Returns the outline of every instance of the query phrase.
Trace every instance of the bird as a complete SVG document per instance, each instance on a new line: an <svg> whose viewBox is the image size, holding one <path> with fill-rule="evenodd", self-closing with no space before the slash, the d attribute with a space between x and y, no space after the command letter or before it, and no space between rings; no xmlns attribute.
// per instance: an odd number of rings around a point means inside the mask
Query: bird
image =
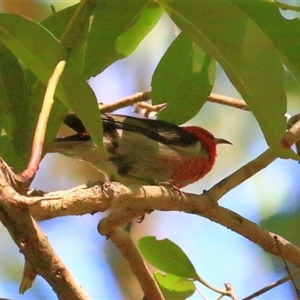
<svg viewBox="0 0 300 300"><path fill-rule="evenodd" d="M216 149L217 144L232 144L223 138L216 138L204 128L196 126L180 126L161 120L141 118L111 114L101 114L103 125L103 142L105 150L105 155L100 152L76 114L68 114L64 120L65 124L77 133L56 138L48 150L49 153L59 153L89 163L105 175L108 181L116 181L128 187L168 183L179 189L197 181L205 176L214 166L217 154Z"/></svg>

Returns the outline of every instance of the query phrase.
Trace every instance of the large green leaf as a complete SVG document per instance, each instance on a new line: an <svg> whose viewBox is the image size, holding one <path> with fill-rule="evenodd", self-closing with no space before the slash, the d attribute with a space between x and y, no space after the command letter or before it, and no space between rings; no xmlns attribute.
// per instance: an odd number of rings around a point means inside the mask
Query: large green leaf
<svg viewBox="0 0 300 300"><path fill-rule="evenodd" d="M52 15L40 23L42 25L46 28L58 39L59 39L63 36L70 21L78 8L79 4L77 4L66 8ZM80 74L83 68L84 58L85 44L88 32L89 22L85 22L85 24L79 24L84 28L78 28L76 33L78 38L76 42L69 51L68 64L73 66ZM92 11L87 12L91 15Z"/></svg>
<svg viewBox="0 0 300 300"><path fill-rule="evenodd" d="M197 280L198 276L195 269L193 265L181 248L168 239L158 241L155 237L150 236L141 238L138 242L138 246L143 256L154 266L160 270L180 277L189 278Z"/></svg>
<svg viewBox="0 0 300 300"><path fill-rule="evenodd" d="M241 94L258 121L268 144L277 155L285 158L296 156L290 149L284 149L281 144L281 140L285 132L286 122L284 115L286 111L286 100L283 85L284 70L275 48L268 37L249 17L234 4L228 1L213 1L190 1L186 2L178 1L158 1L182 31L201 47L213 58L218 61L235 87Z"/></svg>
<svg viewBox="0 0 300 300"><path fill-rule="evenodd" d="M100 146L102 143L102 123L98 111L95 95L89 86L81 76L84 61L85 43L87 38L89 23L88 18L92 13L92 8L88 5L81 7L82 11L79 11L79 4L67 8L57 13L45 20L41 23L51 31L56 37L60 38L66 34L69 34L68 38L62 42L68 44L63 47L72 47L69 49L68 66L62 76L61 80L66 93L66 96L68 103L73 110L81 119L92 136L94 141ZM70 20L76 15L77 19L72 21L72 28L70 33L67 32L68 26L70 26ZM62 111L58 107L56 111Z"/></svg>
<svg viewBox="0 0 300 300"><path fill-rule="evenodd" d="M41 25L23 17L17 15L7 14L0 14L0 39L11 52L25 63L28 68L46 85L50 76L52 73L63 52L63 48L53 35ZM100 151L102 151L102 138L101 121L95 96L91 89L78 72L71 66L67 66L63 74L56 93L57 97L68 107L72 109L81 119L94 140L98 146Z"/></svg>
<svg viewBox="0 0 300 300"><path fill-rule="evenodd" d="M18 141L13 138L10 136L6 135L2 135L1 137L0 135L0 156L5 160L8 165L13 167L16 172L18 172L23 171L28 161L28 156L29 152L23 151L22 152L22 148L18 148L17 145Z"/></svg>
<svg viewBox="0 0 300 300"><path fill-rule="evenodd" d="M62 36L66 29L67 25L74 14L79 5L80 4L75 4L77 5L70 6L51 15L47 18L40 22L40 24L44 26L46 28L59 40Z"/></svg>
<svg viewBox="0 0 300 300"><path fill-rule="evenodd" d="M85 63L83 74L85 79L87 79L100 73L111 64L116 61L129 55L139 44L154 26L159 19L162 13L162 9L156 3L145 0L140 0L136 1L98 1L93 20L87 41Z"/></svg>
<svg viewBox="0 0 300 300"><path fill-rule="evenodd" d="M153 75L152 82L152 100L154 104L163 103L167 103L167 108L158 113L158 118L177 124L183 124L195 116L199 111L207 99L212 89L215 77L215 62L196 45L182 32L173 42L164 55L158 65ZM188 107L188 109L181 109L184 107Z"/></svg>
<svg viewBox="0 0 300 300"><path fill-rule="evenodd" d="M292 20L288 20L283 17L277 7L272 3L258 2L254 0L250 1L232 2L236 6L249 16L257 25L270 39L280 55L281 58L299 84L300 84L300 61L299 57L300 49L300 40L294 37L300 36L300 20L297 18Z"/></svg>
<svg viewBox="0 0 300 300"><path fill-rule="evenodd" d="M59 43L52 34L43 27L33 21L19 15L9 14L0 14L0 39L11 52L25 63L27 67L31 69L36 76L46 84L63 50Z"/></svg>
<svg viewBox="0 0 300 300"><path fill-rule="evenodd" d="M98 146L100 151L102 151L101 145L103 145L102 134L102 123L95 95L93 91L88 84L82 77L81 75L71 69L67 69L62 75L62 81L66 96L71 107L78 116L81 119L90 135L92 136L93 140Z"/></svg>
<svg viewBox="0 0 300 300"><path fill-rule="evenodd" d="M22 69L16 57L0 42L0 118L1 127L10 138L8 143L11 145L6 148L14 148L14 151L6 151L3 157L6 159L8 153L11 157L15 156L11 161L15 162L11 165L17 170L19 170L26 165L28 158L30 147L32 137L28 129L32 121L30 117L29 108L29 103L28 99L29 95L23 75Z"/></svg>
<svg viewBox="0 0 300 300"><path fill-rule="evenodd" d="M28 111L28 99L29 95L23 75L22 69L18 62L17 58L1 43L0 44L0 115L4 125L3 127L7 134L12 135L16 134L21 136L26 135L26 128L28 121L28 114L23 113ZM22 125L21 121L24 122Z"/></svg>

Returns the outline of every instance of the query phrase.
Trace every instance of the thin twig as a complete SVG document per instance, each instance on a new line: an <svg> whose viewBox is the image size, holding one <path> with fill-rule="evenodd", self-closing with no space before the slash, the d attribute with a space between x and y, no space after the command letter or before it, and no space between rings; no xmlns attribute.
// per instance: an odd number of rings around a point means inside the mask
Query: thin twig
<svg viewBox="0 0 300 300"><path fill-rule="evenodd" d="M233 107L240 109L249 111L249 109L245 101L243 100L238 99L218 94L211 93L209 97L208 95L208 101L215 103L216 103Z"/></svg>
<svg viewBox="0 0 300 300"><path fill-rule="evenodd" d="M287 263L285 259L282 255L281 249L281 245L279 241L279 240L275 234L274 239L276 244L278 248L278 250L282 260L283 260L285 267L286 272L287 270L288 276L289 276L293 286L297 295L298 299L300 298L300 294L293 277L291 273Z"/></svg>
<svg viewBox="0 0 300 300"><path fill-rule="evenodd" d="M151 92L140 92L142 93L137 93L133 95L129 96L119 100L112 103L106 104L99 104L99 110L102 112L100 113L105 113L112 112L118 109L124 108L125 107L130 106L138 102L150 100L151 98Z"/></svg>
<svg viewBox="0 0 300 300"><path fill-rule="evenodd" d="M300 269L297 269L295 272L290 275L287 276L281 279L276 281L277 282L272 283L269 285L250 295L242 299L243 300L250 300L259 296L282 284L288 282L293 276L293 278L299 275L300 273Z"/></svg>
<svg viewBox="0 0 300 300"><path fill-rule="evenodd" d="M114 111L118 109L133 105L140 102L145 101L151 100L151 91L147 91L147 92L136 93L136 94L129 96L114 102L110 104L99 104L99 109L103 113L113 112ZM212 93L208 96L207 100L211 102L229 106L234 107L240 109L249 111L249 109L246 104L244 100L242 100L222 95Z"/></svg>
<svg viewBox="0 0 300 300"><path fill-rule="evenodd" d="M212 201L217 201L223 197L228 192L236 187L240 184L248 179L266 167L271 163L277 158L270 149L268 149L255 159L251 161L227 177L222 180L205 193Z"/></svg>
<svg viewBox="0 0 300 300"><path fill-rule="evenodd" d="M230 297L234 300L238 300L238 297L236 295L232 285L230 283L226 283L224 284L226 289L226 290L229 294Z"/></svg>
<svg viewBox="0 0 300 300"><path fill-rule="evenodd" d="M231 292L225 291L214 286L209 283L199 276L198 275L197 281L198 281L206 287L211 290L217 293L222 295L223 296L231 296Z"/></svg>
<svg viewBox="0 0 300 300"><path fill-rule="evenodd" d="M160 111L167 107L167 104L165 103L154 105L149 104L148 102L142 101L135 104L134 105L134 112L137 113L141 113L145 118L149 118L151 113L155 113L156 114Z"/></svg>
<svg viewBox="0 0 300 300"><path fill-rule="evenodd" d="M230 175L222 180L208 191L207 190L206 194L212 201L217 201L228 192L266 167L271 163L277 158L273 153L271 149L268 149L259 156ZM282 140L286 147L290 147L300 139L300 121L298 121L286 132L284 137Z"/></svg>
<svg viewBox="0 0 300 300"><path fill-rule="evenodd" d="M25 183L29 185L33 179L38 169L42 154L44 141L45 137L47 124L54 101L54 96L59 79L66 65L66 61L60 61L56 66L49 80L43 102L42 108L39 117L37 125L35 131L30 160L27 168L20 174L18 174L16 180Z"/></svg>

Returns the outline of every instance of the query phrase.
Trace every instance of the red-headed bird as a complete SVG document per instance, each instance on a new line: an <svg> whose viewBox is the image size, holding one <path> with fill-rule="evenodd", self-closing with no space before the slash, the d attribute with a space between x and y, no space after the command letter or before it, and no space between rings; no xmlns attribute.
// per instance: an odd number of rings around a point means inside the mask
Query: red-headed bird
<svg viewBox="0 0 300 300"><path fill-rule="evenodd" d="M48 152L57 152L73 158L88 162L94 167L107 176L110 180L119 182L127 186L146 185L152 184L169 183L180 188L199 180L211 170L215 162L217 144L232 144L224 139L215 138L210 132L200 127L194 126L181 127L164 121L131 117L118 115L101 115L103 123L103 141L107 156L103 158L79 118L73 114L66 116L64 123L78 133L70 136L57 138Z"/></svg>

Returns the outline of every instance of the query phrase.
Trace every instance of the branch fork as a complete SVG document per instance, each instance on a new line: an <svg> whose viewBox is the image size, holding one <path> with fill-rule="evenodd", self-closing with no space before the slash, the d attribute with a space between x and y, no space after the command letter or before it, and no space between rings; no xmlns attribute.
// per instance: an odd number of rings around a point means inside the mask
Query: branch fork
<svg viewBox="0 0 300 300"><path fill-rule="evenodd" d="M109 238L118 248L127 260L133 272L137 277L145 294L148 299L163 299L155 281L127 233L120 226L142 215L147 211L155 210L170 211L182 211L205 217L226 227L245 237L270 253L281 256L285 259L300 267L300 249L277 235L277 240L280 245L280 252L274 242L274 235L236 213L218 205L219 199L228 192L270 164L276 158L269 148L261 155L218 183L202 195L195 195L181 192L180 196L163 186L144 186L136 190L131 190L117 183L100 185L84 186L66 191L60 191L52 193L44 193L43 197L31 197L18 193L18 188L15 184L15 173L0 159L0 184L2 188L0 192L0 220L6 226L12 237L25 257L26 264L32 266L32 272L26 274L38 274L44 277L54 289L60 299L91 299L81 288L47 242L46 236L42 233L35 220L43 220L61 216L100 212L111 210L110 214L99 222L98 229L99 233ZM300 134L300 121L297 121L286 134L284 139L289 146L299 140ZM138 94L139 100L145 96Z"/></svg>

